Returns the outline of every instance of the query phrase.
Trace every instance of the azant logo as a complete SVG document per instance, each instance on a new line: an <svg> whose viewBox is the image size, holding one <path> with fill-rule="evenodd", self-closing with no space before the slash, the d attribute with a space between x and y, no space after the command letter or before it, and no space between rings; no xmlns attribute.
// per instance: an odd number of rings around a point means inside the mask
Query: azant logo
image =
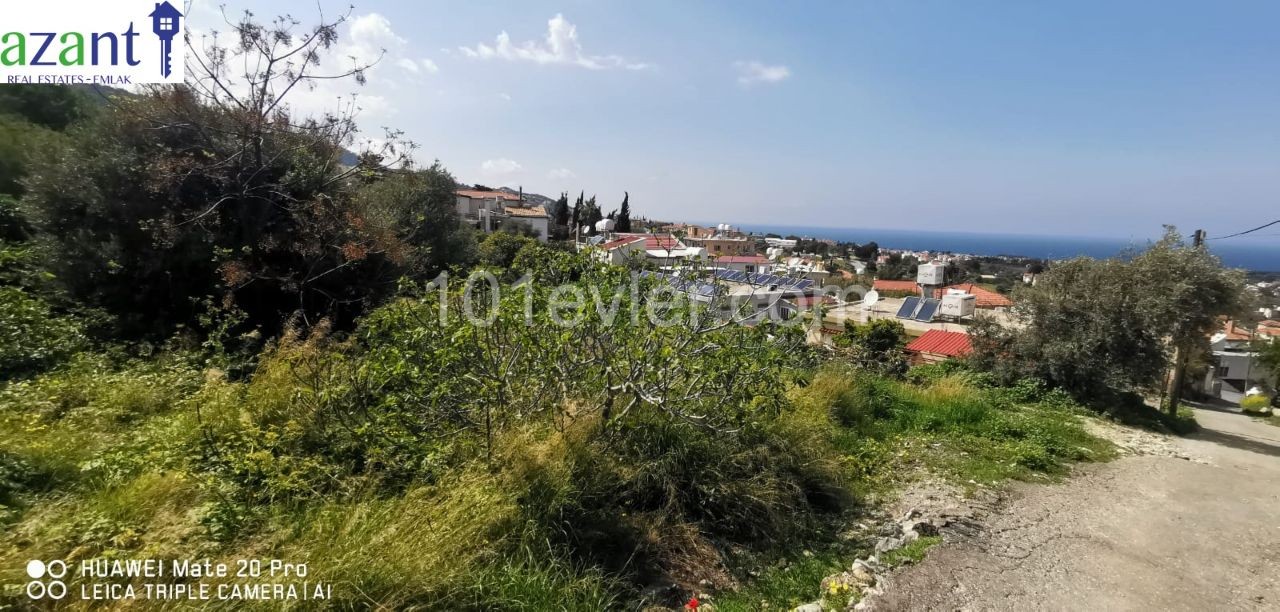
<svg viewBox="0 0 1280 612"><path fill-rule="evenodd" d="M168 1L155 3L136 0L106 3L96 0L72 0L51 6L28 3L6 9L6 19L0 29L0 78L7 83L87 83L121 85L137 83L180 82L182 78L183 56L182 34L185 16ZM130 13L148 19L152 36L146 36L146 28L121 17ZM121 4L135 6L134 11L123 11ZM107 23L116 26L104 28Z"/></svg>

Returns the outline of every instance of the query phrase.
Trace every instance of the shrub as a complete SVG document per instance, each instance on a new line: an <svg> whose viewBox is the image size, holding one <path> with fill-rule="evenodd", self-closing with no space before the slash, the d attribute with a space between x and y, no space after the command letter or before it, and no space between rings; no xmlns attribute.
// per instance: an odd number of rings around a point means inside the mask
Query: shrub
<svg viewBox="0 0 1280 612"><path fill-rule="evenodd" d="M1263 395L1247 396L1240 400L1239 404L1243 411L1247 413L1265 414L1269 411L1270 405L1270 399Z"/></svg>
<svg viewBox="0 0 1280 612"><path fill-rule="evenodd" d="M45 301L17 287L0 287L0 380L35 372L64 361L87 344L82 325L73 318L56 315Z"/></svg>

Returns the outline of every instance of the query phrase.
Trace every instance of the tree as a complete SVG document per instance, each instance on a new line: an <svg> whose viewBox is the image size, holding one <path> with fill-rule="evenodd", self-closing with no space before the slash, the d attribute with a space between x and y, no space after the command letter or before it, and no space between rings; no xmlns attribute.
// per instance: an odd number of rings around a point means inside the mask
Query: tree
<svg viewBox="0 0 1280 612"><path fill-rule="evenodd" d="M265 26L248 14L232 25L236 44L224 45L214 36L189 44L187 84L145 87L136 97L120 98L56 152L33 160L24 207L55 257L49 264L72 296L116 315L123 333L130 336L165 336L177 325L194 323L206 295L246 311L250 324L276 330L283 316L301 311L304 321L331 314L339 322L353 320L373 297L390 287L421 229L394 227L400 221L418 224L416 214L353 204L353 190L406 165L409 149L394 133L353 168L339 164L340 155L357 133L350 109L317 117L296 117L286 104L289 93L319 80L350 79L361 84L366 64L324 73L319 67L324 52L335 45L344 16L299 33L294 20L282 17ZM431 199L453 186L452 178L439 177Z"/></svg>
<svg viewBox="0 0 1280 612"><path fill-rule="evenodd" d="M553 206L553 222L557 225L569 225L570 219L570 213L567 192L563 192Z"/></svg>
<svg viewBox="0 0 1280 612"><path fill-rule="evenodd" d="M852 321L846 321L844 334L837 337L836 346L847 351L851 360L860 367L886 375L899 376L907 371L907 361L902 350L906 333L903 325L897 321L889 319L877 319L861 325L857 324Z"/></svg>
<svg viewBox="0 0 1280 612"><path fill-rule="evenodd" d="M624 192L624 199L621 205L621 208L617 218L617 223L616 230L619 232L632 232L631 216L631 212L629 204L629 193Z"/></svg>
<svg viewBox="0 0 1280 612"><path fill-rule="evenodd" d="M584 203L584 192L581 192L572 209L571 218L571 224L570 231L576 236L579 229L583 223Z"/></svg>
<svg viewBox="0 0 1280 612"><path fill-rule="evenodd" d="M1242 311L1245 301L1243 271L1225 269L1220 260L1203 246L1188 245L1174 227L1167 225L1164 237L1133 259L1136 275L1146 281L1143 287L1153 293L1150 305L1154 325L1169 338L1173 353L1171 366L1173 371L1169 385L1168 411L1175 414L1182 396L1186 369L1193 351L1207 349L1207 337L1218 327L1220 317L1235 317Z"/></svg>
<svg viewBox="0 0 1280 612"><path fill-rule="evenodd" d="M605 217L596 202L596 196L593 196L585 201L583 205L583 211L581 214L581 220L582 224L588 227L588 233L592 235L596 234L596 224Z"/></svg>
<svg viewBox="0 0 1280 612"><path fill-rule="evenodd" d="M1169 365L1175 367L1174 384L1180 392L1181 373L1191 352L1205 343L1219 316L1232 314L1240 307L1243 276L1237 271L1224 269L1218 259L1201 247L1188 247L1171 227L1163 239L1139 254L1104 260L1080 258L1058 263L1040 277L1036 285L1020 289L1013 312L1016 324L1003 327L991 319L979 319L971 328L975 363L1009 380L1024 376L1039 378L1072 393L1083 402L1096 404L1115 400L1121 394L1157 390ZM1177 395L1172 388L1170 407L1176 406Z"/></svg>

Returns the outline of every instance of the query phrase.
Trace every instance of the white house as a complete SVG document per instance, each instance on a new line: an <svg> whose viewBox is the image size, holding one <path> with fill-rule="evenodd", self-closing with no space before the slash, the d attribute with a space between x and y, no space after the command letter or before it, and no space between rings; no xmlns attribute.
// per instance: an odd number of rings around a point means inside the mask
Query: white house
<svg viewBox="0 0 1280 612"><path fill-rule="evenodd" d="M456 211L462 220L486 233L494 232L505 223L519 223L531 227L541 241L547 241L549 237L550 216L542 206L526 207L519 195L498 191L472 190L457 190L455 194L456 198Z"/></svg>
<svg viewBox="0 0 1280 612"><path fill-rule="evenodd" d="M528 207L513 206L509 205L503 208L506 218L501 222L505 224L516 223L529 226L536 232L539 240L545 243L549 238L550 216L542 206Z"/></svg>
<svg viewBox="0 0 1280 612"><path fill-rule="evenodd" d="M1246 394L1249 389L1261 383L1274 387L1274 381L1270 371L1258 361L1258 352L1251 350L1251 344L1256 335L1253 331L1240 327L1233 321L1228 321L1222 331L1214 334L1210 337L1210 365L1201 384L1201 390L1208 395L1230 402L1239 402Z"/></svg>

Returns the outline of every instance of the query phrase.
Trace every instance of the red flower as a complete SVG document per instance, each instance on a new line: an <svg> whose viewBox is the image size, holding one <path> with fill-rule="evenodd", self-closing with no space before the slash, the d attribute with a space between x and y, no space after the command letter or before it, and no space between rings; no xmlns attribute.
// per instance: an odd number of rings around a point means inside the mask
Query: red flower
<svg viewBox="0 0 1280 612"><path fill-rule="evenodd" d="M685 604L684 608L690 610L697 610L700 604L699 600L695 597L693 597Z"/></svg>

